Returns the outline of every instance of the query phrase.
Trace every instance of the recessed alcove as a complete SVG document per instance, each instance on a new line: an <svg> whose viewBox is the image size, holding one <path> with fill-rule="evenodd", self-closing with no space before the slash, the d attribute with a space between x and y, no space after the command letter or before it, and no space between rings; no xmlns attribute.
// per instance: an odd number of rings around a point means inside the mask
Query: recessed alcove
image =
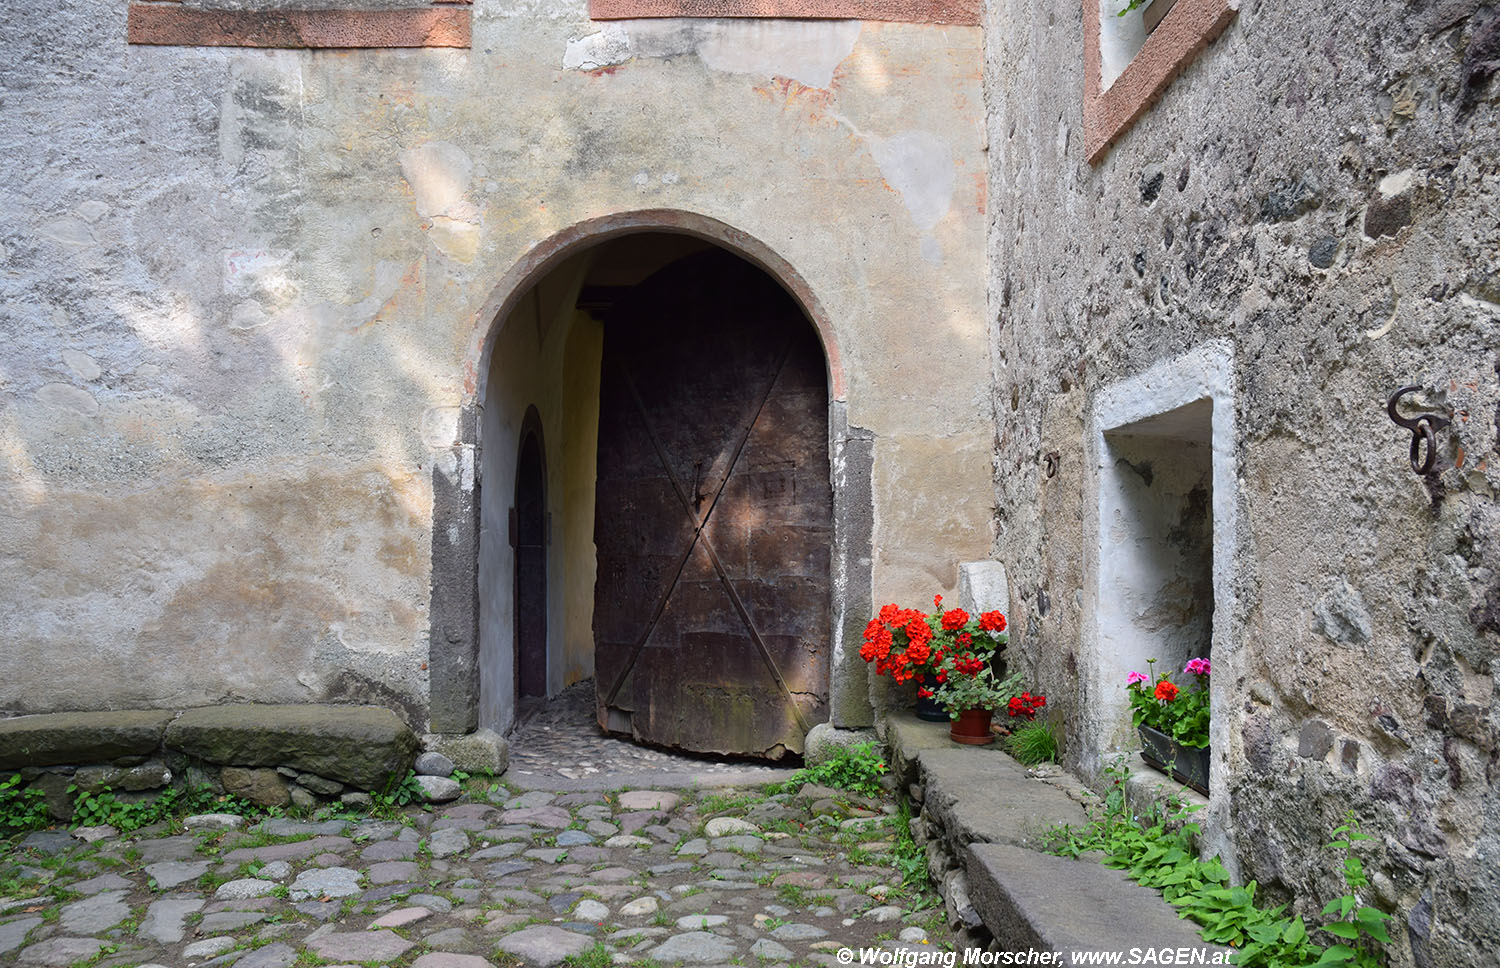
<svg viewBox="0 0 1500 968"><path fill-rule="evenodd" d="M1155 672L1170 672L1180 685L1193 678L1182 673L1188 658L1209 657L1214 673L1210 680L1210 816L1227 817L1227 775L1239 642L1233 588L1237 520L1232 353L1228 344L1215 340L1097 392L1092 411L1086 486L1091 490L1082 669L1086 702L1080 712L1084 766L1100 768L1140 747L1130 717L1126 678L1131 671L1149 674L1148 660L1157 659Z"/></svg>
<svg viewBox="0 0 1500 968"><path fill-rule="evenodd" d="M1181 670L1190 658L1211 656L1213 618L1211 428L1212 401L1205 398L1104 433L1105 458L1100 467L1100 515L1099 638L1102 679L1123 683L1132 670L1150 677L1168 671L1180 686L1187 682ZM1129 715L1115 725L1124 732L1109 745L1122 748L1131 745Z"/></svg>

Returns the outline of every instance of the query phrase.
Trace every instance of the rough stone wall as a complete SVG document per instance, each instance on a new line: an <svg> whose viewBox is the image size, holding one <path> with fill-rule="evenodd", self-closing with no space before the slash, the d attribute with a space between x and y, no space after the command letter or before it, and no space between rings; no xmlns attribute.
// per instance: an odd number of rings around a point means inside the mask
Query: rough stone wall
<svg viewBox="0 0 1500 968"><path fill-rule="evenodd" d="M1234 718L1215 763L1230 775L1214 820L1227 825L1241 871L1306 913L1343 889L1324 841L1350 807L1374 833L1372 898L1398 917L1393 964L1477 967L1500 950L1500 805L1494 656L1500 641L1500 534L1497 361L1500 356L1500 136L1494 68L1497 8L1468 2L1352 6L1288 0L1244 4L1223 37L1200 55L1096 167L1086 164L1080 142L1083 43L1080 8L998 0L987 8L986 85L991 182L990 289L997 423L998 556L1012 575L1012 656L1022 656L1051 700L1073 711L1083 705L1080 634L1091 602L1083 573L1094 537L1085 532L1084 448L1093 400L1100 389L1215 337L1233 345L1237 432L1231 452L1238 468L1234 659L1237 675L1213 715ZM1384 415L1385 395L1406 382L1424 384L1430 405L1455 413L1454 428L1439 434L1440 472L1421 479L1406 466L1409 437ZM1047 453L1057 452L1056 476L1045 475Z"/></svg>
<svg viewBox="0 0 1500 968"><path fill-rule="evenodd" d="M121 3L71 0L0 26L0 450L0 626L5 636L0 712L255 701L372 701L394 706L419 728L427 717L434 463L455 459L459 415L482 407L483 344L501 278L549 237L583 221L634 209L669 208L715 218L749 234L796 269L824 310L842 358L842 399L849 426L874 435L875 586L908 601L956 586L955 562L982 556L991 541L990 407L982 270L984 194L979 29L878 24L685 21L591 25L583 2L476 3L473 50L303 51L126 47Z"/></svg>

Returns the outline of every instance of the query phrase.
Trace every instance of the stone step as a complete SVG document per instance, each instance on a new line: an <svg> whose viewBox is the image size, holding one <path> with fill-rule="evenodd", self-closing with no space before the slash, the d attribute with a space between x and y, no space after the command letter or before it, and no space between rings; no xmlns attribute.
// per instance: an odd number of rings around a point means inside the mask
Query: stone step
<svg viewBox="0 0 1500 968"><path fill-rule="evenodd" d="M1176 911L1155 891L1129 880L1123 872L1102 866L1099 862L1074 860L1003 844L975 843L966 850L966 869L970 900L1001 949L1053 951L1066 955L1079 951L1129 951L1133 948L1203 949L1202 963L1215 964L1215 955L1229 950L1200 940L1195 924L1179 918Z"/></svg>

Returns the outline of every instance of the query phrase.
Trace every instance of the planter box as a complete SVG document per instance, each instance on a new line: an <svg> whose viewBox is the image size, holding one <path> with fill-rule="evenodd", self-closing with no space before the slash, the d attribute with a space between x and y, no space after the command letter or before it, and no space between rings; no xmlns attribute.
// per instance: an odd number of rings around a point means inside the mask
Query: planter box
<svg viewBox="0 0 1500 968"><path fill-rule="evenodd" d="M1143 725L1137 727L1142 741L1142 757L1150 765L1205 795L1209 793L1209 748L1182 747L1169 737L1153 728Z"/></svg>

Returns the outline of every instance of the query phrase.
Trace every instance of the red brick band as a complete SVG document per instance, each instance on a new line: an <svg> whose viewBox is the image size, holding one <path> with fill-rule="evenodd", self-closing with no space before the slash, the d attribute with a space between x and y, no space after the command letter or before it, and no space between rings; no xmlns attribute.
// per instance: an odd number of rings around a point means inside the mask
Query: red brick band
<svg viewBox="0 0 1500 968"><path fill-rule="evenodd" d="M1178 0L1108 90L1102 90L1102 60L1100 48L1100 17L1098 0L1082 0L1085 44L1084 137L1086 155L1090 164L1097 164L1109 149L1155 101L1196 56L1223 32L1236 14L1238 3L1230 0Z"/></svg>
<svg viewBox="0 0 1500 968"><path fill-rule="evenodd" d="M340 10L216 11L186 9L176 4L130 4L127 35L129 44L188 46L228 46L270 48L410 48L433 47L468 48L471 44L471 10L458 7L368 11Z"/></svg>
<svg viewBox="0 0 1500 968"><path fill-rule="evenodd" d="M845 19L962 25L971 26L980 24L982 0L589 0L589 15L594 20L683 17L692 18L756 18Z"/></svg>

